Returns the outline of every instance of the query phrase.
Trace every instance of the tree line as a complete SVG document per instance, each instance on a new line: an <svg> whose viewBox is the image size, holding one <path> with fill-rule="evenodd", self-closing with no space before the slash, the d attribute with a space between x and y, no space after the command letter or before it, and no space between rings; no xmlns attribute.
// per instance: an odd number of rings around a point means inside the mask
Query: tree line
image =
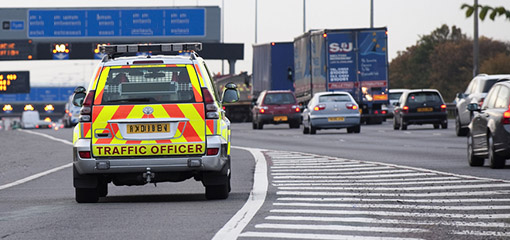
<svg viewBox="0 0 510 240"><path fill-rule="evenodd" d="M443 96L446 102L451 102L455 98L455 94L464 91L467 85L472 78L473 72L473 40L467 37L461 30L455 26L450 27L445 24L438 28L428 35L421 36L415 45L409 47L404 51L399 51L396 58L391 61L389 68L390 88L407 88L411 89L430 88L438 89ZM479 38L480 66L480 73L493 74L510 74L510 43L491 39L483 36Z"/></svg>

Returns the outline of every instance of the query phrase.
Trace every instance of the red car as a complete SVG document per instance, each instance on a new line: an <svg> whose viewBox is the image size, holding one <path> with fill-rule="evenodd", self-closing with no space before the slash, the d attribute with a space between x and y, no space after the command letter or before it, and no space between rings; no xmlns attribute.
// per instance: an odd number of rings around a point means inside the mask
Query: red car
<svg viewBox="0 0 510 240"><path fill-rule="evenodd" d="M295 96L293 92L288 90L268 90L261 92L252 110L253 116L253 129L262 129L264 124L273 124L288 123L291 128L299 128L301 123L301 112Z"/></svg>

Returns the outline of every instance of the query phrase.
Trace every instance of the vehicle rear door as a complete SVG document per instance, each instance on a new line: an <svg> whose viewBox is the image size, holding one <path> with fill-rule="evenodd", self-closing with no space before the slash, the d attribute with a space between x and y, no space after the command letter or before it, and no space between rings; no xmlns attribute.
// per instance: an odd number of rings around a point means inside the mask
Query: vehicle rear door
<svg viewBox="0 0 510 240"><path fill-rule="evenodd" d="M165 156L204 155L206 148L205 112L201 88L194 66L190 64L172 65L162 64L160 65L134 65L105 67L102 71L97 85L92 113L92 147L94 157L127 157L142 156L146 157Z"/></svg>

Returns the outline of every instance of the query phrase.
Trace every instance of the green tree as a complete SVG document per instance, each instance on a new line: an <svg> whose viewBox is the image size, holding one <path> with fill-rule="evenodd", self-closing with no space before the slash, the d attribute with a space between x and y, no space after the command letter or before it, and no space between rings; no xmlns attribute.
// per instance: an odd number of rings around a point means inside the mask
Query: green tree
<svg viewBox="0 0 510 240"><path fill-rule="evenodd" d="M493 7L486 5L482 5L478 4L477 7L479 10L479 19L484 20L489 13L489 18L494 21L496 17L503 16L505 16L507 20L510 20L510 11L501 6L502 7ZM460 9L466 9L466 17L468 18L472 16L474 12L475 8L475 5L463 4Z"/></svg>

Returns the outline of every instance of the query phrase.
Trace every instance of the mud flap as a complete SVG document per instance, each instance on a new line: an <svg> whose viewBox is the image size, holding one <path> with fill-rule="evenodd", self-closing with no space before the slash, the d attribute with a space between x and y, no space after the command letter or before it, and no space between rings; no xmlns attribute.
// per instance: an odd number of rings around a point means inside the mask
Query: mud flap
<svg viewBox="0 0 510 240"><path fill-rule="evenodd" d="M79 174L74 165L73 166L73 184L75 188L97 188L98 184L98 177L93 175L85 175Z"/></svg>
<svg viewBox="0 0 510 240"><path fill-rule="evenodd" d="M228 156L226 163L222 169L223 170L215 172L213 171L203 172L202 177L202 182L204 186L209 186L220 185L224 184L229 181L230 175L230 156Z"/></svg>

